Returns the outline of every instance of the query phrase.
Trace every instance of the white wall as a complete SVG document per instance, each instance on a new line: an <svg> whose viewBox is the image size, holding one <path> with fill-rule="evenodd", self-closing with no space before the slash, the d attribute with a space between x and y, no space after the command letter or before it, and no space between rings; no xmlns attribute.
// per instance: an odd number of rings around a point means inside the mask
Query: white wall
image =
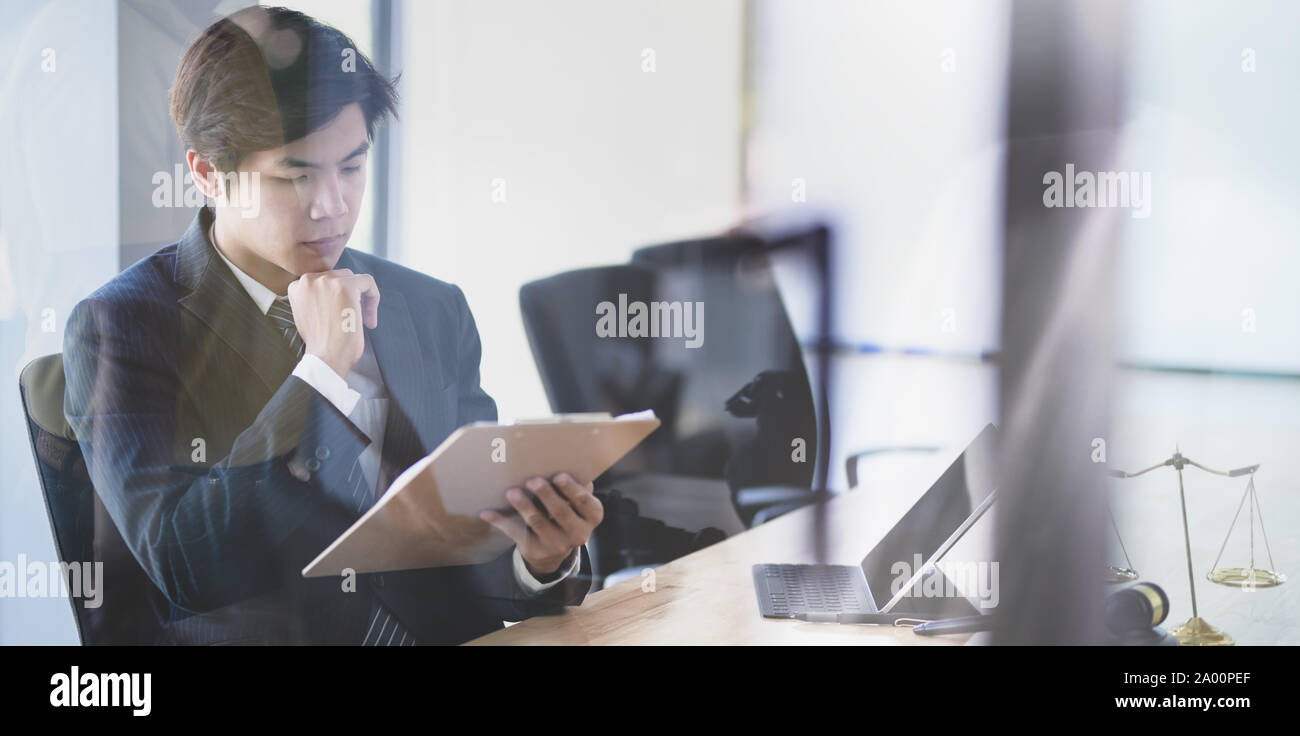
<svg viewBox="0 0 1300 736"><path fill-rule="evenodd" d="M1190 13L1182 3L1162 1L1135 3L1130 74L1128 148L1117 169L1151 172L1152 204L1148 219L1128 219L1127 238L1121 250L1121 350L1129 360L1167 365L1300 372L1300 210L1300 136L1300 100L1296 94L1300 47L1295 42L1300 10L1296 2L1201 3ZM1252 50L1255 72L1243 71L1244 50Z"/></svg>
<svg viewBox="0 0 1300 736"><path fill-rule="evenodd" d="M917 2L759 0L754 3L754 127L747 178L754 210L829 214L835 225L835 337L851 344L969 355L997 347L1000 320L1001 228L1009 2ZM997 415L996 371L986 363L896 353L837 357L832 363L830 489L846 488L845 458L866 448L904 444L963 446ZM861 468L864 485L886 487L909 480L924 456L893 455L870 461ZM807 304L815 295L794 279L782 283L797 329L806 340L813 329ZM805 186L806 202L797 202L792 184L798 178Z"/></svg>
<svg viewBox="0 0 1300 736"><path fill-rule="evenodd" d="M787 0L761 0L755 3L755 123L749 181L756 207L831 212L838 222L838 337L849 341L893 347L916 346L932 349L973 352L996 347L1000 310L1002 153L1009 19L1007 2L938 2L908 3L850 0L810 3ZM806 202L793 202L792 182L798 178L806 184Z"/></svg>
<svg viewBox="0 0 1300 736"><path fill-rule="evenodd" d="M742 22L740 2L606 2L598 0L551 2L436 2L403 4L405 62L400 87L403 131L400 253L389 253L397 261L463 287L485 343L481 379L505 418L547 414L549 409L525 336L518 306L518 290L525 282L579 267L625 262L633 249L646 244L716 232L733 224L738 212ZM493 202L493 180L504 180L506 202ZM645 48L654 50L654 72L642 71Z"/></svg>

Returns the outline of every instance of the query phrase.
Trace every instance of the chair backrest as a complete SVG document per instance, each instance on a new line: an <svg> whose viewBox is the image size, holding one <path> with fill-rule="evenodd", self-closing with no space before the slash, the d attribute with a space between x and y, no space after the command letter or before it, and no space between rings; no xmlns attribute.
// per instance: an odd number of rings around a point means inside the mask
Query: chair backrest
<svg viewBox="0 0 1300 736"><path fill-rule="evenodd" d="M625 336L599 337L596 333L597 305L604 300L616 304L621 293L627 300L648 302L655 293L655 272L643 267L622 265L575 270L525 284L520 291L520 302L525 330L553 411L558 413L605 412L616 414L653 408L664 425L615 467L614 475L651 469L671 470L672 458L664 439L675 423L680 376L674 371L665 369L654 361L652 341Z"/></svg>
<svg viewBox="0 0 1300 736"><path fill-rule="evenodd" d="M665 245L638 251L631 264L576 270L528 283L519 292L524 324L553 412L607 411L613 413L654 409L664 425L641 445L639 454L615 465L612 475L648 470L709 478L735 480L726 463L739 453L760 457L770 448L757 449L763 417L733 417L726 409L727 400L765 371L782 374L795 418L790 423L806 440L807 464L782 477L745 479L744 485L810 485L817 441L815 414L801 352L766 262L747 241L725 238ZM597 336L597 305L604 301L619 306L621 297L628 303L674 302L684 311L703 303L702 340L693 348L680 335L666 338L665 326L660 325L660 339ZM789 441L785 439L783 457L790 456Z"/></svg>
<svg viewBox="0 0 1300 736"><path fill-rule="evenodd" d="M811 486L818 457L817 415L802 352L776 282L767 249L775 243L755 234L739 233L718 237L673 242L641 248L633 253L631 263L655 270L662 292L672 299L698 300L705 304L707 340L695 354L690 377L682 393L679 410L683 416L708 417L727 433L730 453L724 475L733 492L756 486ZM723 405L731 395L753 380L751 397L758 402L753 419L738 419L723 411ZM802 463L792 463L792 438L802 439Z"/></svg>
<svg viewBox="0 0 1300 736"><path fill-rule="evenodd" d="M40 483L59 560L68 563L103 563L102 577L96 581L103 592L99 607L89 608L74 596L69 598L82 644L111 644L152 643L161 629L159 616L167 614L165 599L132 555L94 490L79 444L64 414L65 378L61 353L33 359L20 373L19 386Z"/></svg>
<svg viewBox="0 0 1300 736"><path fill-rule="evenodd" d="M610 266L575 270L525 284L520 290L520 304L530 346L541 368L541 377L550 402L557 411L621 411L626 405L621 393L622 386L632 379L616 375L619 369L637 371L644 365L649 349L646 341L628 337L595 338L596 306L599 302L614 299L621 293L633 300L649 298L654 292L654 271L634 266Z"/></svg>

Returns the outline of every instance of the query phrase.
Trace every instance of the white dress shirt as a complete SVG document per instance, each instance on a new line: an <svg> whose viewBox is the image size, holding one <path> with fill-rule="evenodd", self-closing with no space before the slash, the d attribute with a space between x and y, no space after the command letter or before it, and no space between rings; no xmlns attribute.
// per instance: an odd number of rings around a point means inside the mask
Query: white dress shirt
<svg viewBox="0 0 1300 736"><path fill-rule="evenodd" d="M292 373L318 391L372 441L359 457L359 464L372 490L386 488L391 480L381 462L383 441L390 400L370 341L366 339L362 356L346 377L341 377L319 357L306 352ZM210 230L208 240L262 313L266 315L277 294L241 270L216 247ZM552 587L576 572L580 564L580 555L576 555L565 573L549 583L541 583L529 571L517 547L513 550L513 569L520 586L529 593L538 594Z"/></svg>

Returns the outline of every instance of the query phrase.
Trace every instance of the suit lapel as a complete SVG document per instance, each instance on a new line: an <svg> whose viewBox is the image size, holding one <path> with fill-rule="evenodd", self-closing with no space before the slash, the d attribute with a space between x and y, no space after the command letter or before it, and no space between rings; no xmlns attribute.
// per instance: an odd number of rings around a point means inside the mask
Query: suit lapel
<svg viewBox="0 0 1300 736"><path fill-rule="evenodd" d="M378 328L365 330L365 337L372 347L390 398L385 434L385 454L399 469L403 469L432 449L434 437L427 420L430 416L428 386L420 344L407 302L400 291L376 278L381 296L378 311ZM345 250L335 268L348 268L357 273L374 273L349 250Z"/></svg>
<svg viewBox="0 0 1300 736"><path fill-rule="evenodd" d="M297 360L284 336L260 310L229 269L216 254L206 235L212 217L209 208L202 208L179 243L175 276L177 283L190 290L178 300L179 304L203 323L247 363L269 391L275 392L292 370Z"/></svg>

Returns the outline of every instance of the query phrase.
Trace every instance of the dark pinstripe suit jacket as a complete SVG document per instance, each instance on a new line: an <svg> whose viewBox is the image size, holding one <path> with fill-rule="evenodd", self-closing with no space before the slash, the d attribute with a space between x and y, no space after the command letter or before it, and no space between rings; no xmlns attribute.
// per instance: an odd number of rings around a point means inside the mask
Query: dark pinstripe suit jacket
<svg viewBox="0 0 1300 736"><path fill-rule="evenodd" d="M66 414L82 448L93 484L123 541L157 589L159 601L140 601L140 616L157 615L158 643L281 642L360 643L370 616L372 596L378 596L421 643L458 643L501 627L501 623L582 602L590 565L584 554L581 574L534 597L517 587L510 553L486 564L359 576L356 592L345 592L339 578L303 579L299 571L358 516L349 509L347 475L369 440L322 395L291 373L297 360L285 339L248 296L205 237L212 213L204 208L182 239L125 270L75 307L65 335ZM377 330L366 329L391 398L383 448L384 462L400 470L432 449L462 423L496 419L496 404L479 386L480 341L461 289L368 254L345 250L336 267L373 275L381 294ZM105 601L113 595L113 579L104 580Z"/></svg>

